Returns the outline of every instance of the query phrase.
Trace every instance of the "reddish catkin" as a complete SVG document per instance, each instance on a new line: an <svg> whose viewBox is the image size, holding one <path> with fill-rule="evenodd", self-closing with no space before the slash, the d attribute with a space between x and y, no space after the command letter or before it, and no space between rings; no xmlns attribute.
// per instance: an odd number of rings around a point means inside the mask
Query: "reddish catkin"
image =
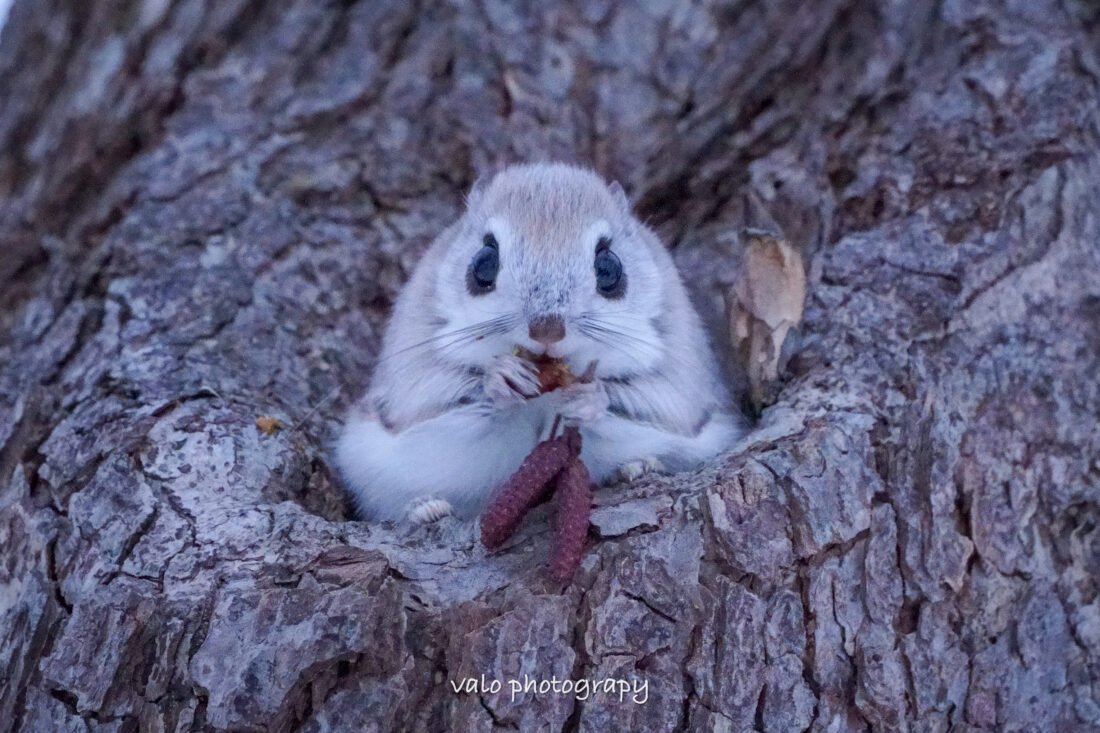
<svg viewBox="0 0 1100 733"><path fill-rule="evenodd" d="M592 495L590 478L586 467L579 457L574 457L557 477L556 488L558 507L556 536L549 565L550 575L556 582L567 583L572 579L581 561L590 518Z"/></svg>
<svg viewBox="0 0 1100 733"><path fill-rule="evenodd" d="M499 546L511 535L529 508L545 493L553 479L572 458L570 445L560 437L539 443L505 484L501 488L481 518L481 536L484 546L491 549Z"/></svg>

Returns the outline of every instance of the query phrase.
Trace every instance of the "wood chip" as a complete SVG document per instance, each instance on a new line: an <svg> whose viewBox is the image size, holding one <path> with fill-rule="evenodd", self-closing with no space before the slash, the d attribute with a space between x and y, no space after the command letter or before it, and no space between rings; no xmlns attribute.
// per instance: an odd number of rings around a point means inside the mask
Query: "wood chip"
<svg viewBox="0 0 1100 733"><path fill-rule="evenodd" d="M265 415L258 417L255 421L255 426L268 435L272 435L283 427L280 421L276 418L270 415Z"/></svg>
<svg viewBox="0 0 1100 733"><path fill-rule="evenodd" d="M750 399L757 410L773 401L783 343L791 329L802 321L805 293L805 275L802 255L783 236L769 218L764 225L748 225L745 231L747 242L744 252L741 275L729 292L728 309L730 338L748 377ZM747 210L757 217L768 217L760 212L760 203L747 204Z"/></svg>

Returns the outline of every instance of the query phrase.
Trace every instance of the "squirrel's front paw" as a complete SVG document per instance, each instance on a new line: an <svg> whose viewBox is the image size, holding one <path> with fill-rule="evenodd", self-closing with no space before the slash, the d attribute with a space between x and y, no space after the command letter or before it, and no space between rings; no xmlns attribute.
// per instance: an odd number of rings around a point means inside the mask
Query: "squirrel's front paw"
<svg viewBox="0 0 1100 733"><path fill-rule="evenodd" d="M410 503L406 511L406 516L412 523L425 524L437 521L443 517L453 515L454 511L452 506L447 500L436 498L427 498Z"/></svg>
<svg viewBox="0 0 1100 733"><path fill-rule="evenodd" d="M616 477L621 481L631 482L645 475L652 473L663 473L665 470L659 459L655 457L647 457L647 458L630 461L620 466L616 473Z"/></svg>
<svg viewBox="0 0 1100 733"><path fill-rule="evenodd" d="M589 382L576 382L562 389L562 402L561 413L564 420L569 423L585 422L595 420L604 414L608 409L610 402L605 386L597 380Z"/></svg>
<svg viewBox="0 0 1100 733"><path fill-rule="evenodd" d="M526 399L539 396L539 383L536 367L528 361L511 354L506 354L495 357L485 376L485 395L491 405L496 408L507 408L521 403Z"/></svg>

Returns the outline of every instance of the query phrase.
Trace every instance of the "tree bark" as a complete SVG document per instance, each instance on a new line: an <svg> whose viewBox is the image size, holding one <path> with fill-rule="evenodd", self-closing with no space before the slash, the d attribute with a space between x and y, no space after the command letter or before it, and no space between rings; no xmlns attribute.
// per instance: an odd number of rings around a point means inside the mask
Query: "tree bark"
<svg viewBox="0 0 1100 733"><path fill-rule="evenodd" d="M1085 0L873 2L869 0L674 3L316 2L309 0L17 0L0 39L0 723L13 730L866 730L1087 730L1100 726L1100 64L1100 14ZM344 408L365 387L390 302L429 240L456 216L475 173L512 160L580 161L621 182L669 244L704 310L714 313L739 251L743 194L753 190L806 256L809 278L805 320L778 399L747 438L700 471L598 490L589 547L574 583L563 589L547 581L548 510L537 509L503 550L487 554L469 522L398 528L353 521L325 450ZM626 693L510 692L511 679L645 681L645 703ZM456 693L452 685L482 676L500 692ZM264 414L285 426L268 436L253 421Z"/></svg>

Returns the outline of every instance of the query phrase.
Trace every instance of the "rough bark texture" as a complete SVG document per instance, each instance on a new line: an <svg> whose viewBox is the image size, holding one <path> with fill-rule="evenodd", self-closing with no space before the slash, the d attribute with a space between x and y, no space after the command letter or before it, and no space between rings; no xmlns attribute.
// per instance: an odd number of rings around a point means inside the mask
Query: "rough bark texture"
<svg viewBox="0 0 1100 733"><path fill-rule="evenodd" d="M1086 730L1100 726L1100 113L1100 14L1085 0L618 2L553 3L266 0L17 0L0 44L0 726L18 730L530 730ZM805 324L779 399L744 442L694 476L654 477L597 492L593 536L575 582L564 590L545 581L549 509L538 509L504 550L486 555L473 528L450 519L419 530L352 522L324 450L344 406L365 386L389 304L427 242L455 216L476 171L507 161L550 157L583 162L620 181L667 240L704 306L721 301L718 287L737 251L743 193L752 187L806 255L810 282ZM509 694L507 679L647 679L645 705L611 695ZM449 682L482 675L505 682L499 694L455 694ZM253 422L265 413L288 427L268 437Z"/></svg>

